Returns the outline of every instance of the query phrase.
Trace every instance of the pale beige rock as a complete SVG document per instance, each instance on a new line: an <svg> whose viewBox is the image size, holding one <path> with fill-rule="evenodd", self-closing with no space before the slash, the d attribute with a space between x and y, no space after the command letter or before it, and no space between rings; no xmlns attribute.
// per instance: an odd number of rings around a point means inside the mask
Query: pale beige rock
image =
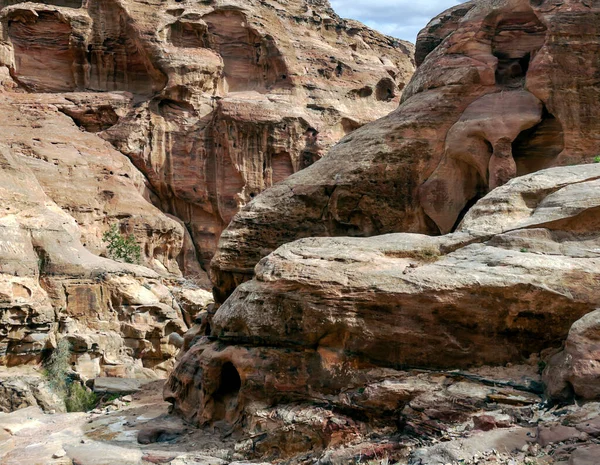
<svg viewBox="0 0 600 465"><path fill-rule="evenodd" d="M368 238L305 238L279 248L257 265L255 279L239 286L212 318L211 327L216 343L198 341L181 359L164 392L177 411L189 420L204 423L224 420L232 423L255 402L278 402L283 392L303 399L347 393L349 386L359 382L369 396L364 402L380 412L397 406L393 400L416 395L407 387L393 383L365 386L361 366L376 366L394 369L404 367L463 369L488 364L494 366L516 363L531 356L535 365L542 350L561 345L573 323L600 305L594 283L600 278L597 210L600 204L597 194L600 164L548 169L513 180L493 191L467 214L458 232L437 238L414 234L394 234ZM485 401L518 406L536 405L540 398L525 391L542 392L540 384L515 392L485 393ZM490 205L502 205L490 218L485 214ZM439 400L429 400L427 405L445 405ZM199 389L192 389L200 375L202 382ZM361 405L356 398L352 404L356 408ZM417 404L411 409L423 412Z"/></svg>
<svg viewBox="0 0 600 465"><path fill-rule="evenodd" d="M415 451L411 456L411 460L424 465L438 465L444 463L448 463L464 461L483 454L484 452L494 450L500 453L509 453L520 449L531 441L534 430L525 428L511 428L511 429L491 431L479 434L467 439L457 440L427 448Z"/></svg>
<svg viewBox="0 0 600 465"><path fill-rule="evenodd" d="M600 400L600 309L584 316L572 325L565 343L564 350L550 358L544 374L548 395L557 400L563 400L574 394L580 398L588 400Z"/></svg>

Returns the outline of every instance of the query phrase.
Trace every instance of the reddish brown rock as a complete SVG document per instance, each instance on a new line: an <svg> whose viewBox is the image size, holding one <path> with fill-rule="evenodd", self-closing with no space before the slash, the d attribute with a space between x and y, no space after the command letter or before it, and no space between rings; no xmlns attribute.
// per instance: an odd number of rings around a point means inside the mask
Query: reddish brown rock
<svg viewBox="0 0 600 465"><path fill-rule="evenodd" d="M196 290L210 287L203 264L211 258L220 232L240 207L262 190L315 161L342 136L396 108L403 89L413 71L412 46L336 16L327 2L242 2L211 3L145 2L134 0L56 0L40 2L0 1L0 109L4 118L0 130L0 197L3 201L0 224L0 363L9 365L34 364L55 347L57 338L66 337L72 343L74 368L84 377L104 376L153 377L169 370L187 329L209 303ZM115 224L123 235L132 235L141 248L140 267L109 260L104 233Z"/></svg>
<svg viewBox="0 0 600 465"><path fill-rule="evenodd" d="M222 230L241 207L265 189L317 161L339 138L395 109L414 69L412 45L380 34L354 21L340 19L326 2L276 1L268 7L257 1L210 4L145 3L132 0L54 1L37 3L14 1L0 3L0 65L6 66L19 86L31 92L128 92L129 99L91 95L70 97L58 107L81 127L104 138L129 157L148 179L153 202L186 224L185 251L178 260L186 275L203 282L202 269L212 257Z"/></svg>
<svg viewBox="0 0 600 465"><path fill-rule="evenodd" d="M445 233L455 228L466 211L492 188L517 175L524 175L547 167L591 161L600 150L597 127L599 90L593 77L599 68L597 40L599 7L595 4L567 1L531 2L524 0L504 0L500 2L483 1L470 3L443 14L425 30L418 45L420 66L404 93L402 105L390 115L358 130L345 138L322 160L262 194L237 215L222 236L218 251L212 263L212 272L219 300L224 301L238 284L250 278L257 262L279 246L296 239L313 236L370 236L395 232Z"/></svg>
<svg viewBox="0 0 600 465"><path fill-rule="evenodd" d="M538 407L543 389L537 377L523 378L516 369L503 381L493 381L477 373L508 373L512 368L498 368L530 360L536 372L540 351L561 345L573 323L596 308L600 302L595 288L600 276L598 264L598 221L600 164L552 168L514 179L491 192L470 210L455 233L439 237L403 233L366 238L306 238L284 245L257 264L255 280L241 284L211 319L212 338L198 339L180 360L165 389L165 397L186 420L202 424L247 425L264 405L279 409L298 402L313 402L373 425L397 424L404 434L420 438L444 435L456 424L483 425L472 417L484 418L503 406L493 425L503 426Z"/></svg>

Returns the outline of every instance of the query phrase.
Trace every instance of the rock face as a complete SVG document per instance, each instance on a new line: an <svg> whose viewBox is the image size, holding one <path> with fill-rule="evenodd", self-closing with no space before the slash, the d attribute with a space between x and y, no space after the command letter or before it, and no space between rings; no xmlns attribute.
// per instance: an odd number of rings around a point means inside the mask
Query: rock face
<svg viewBox="0 0 600 465"><path fill-rule="evenodd" d="M91 377L101 374L140 376L157 376L150 369L166 370L178 348L168 344L169 333L186 331L182 311L163 282L165 268L157 258L152 259L152 247L145 246L144 261L162 271L163 276L147 267L119 263L93 254L84 244L97 230L83 234L74 217L86 214L92 227L94 216L101 221L111 221L91 206L99 204L114 214L130 212L131 223L141 225L151 245L154 234L178 237L181 248L182 235L179 223L169 219L143 199L132 178L124 175L137 173L123 156L112 161L104 159L83 141L59 142L66 132L23 153L27 146L20 146L7 136L12 148L0 147L2 187L0 194L2 209L0 220L0 303L1 307L0 360L8 366L38 363L45 352L55 347L57 333L70 340L73 350L73 363L82 376ZM77 192L72 191L57 173L73 171L79 164L81 179L89 179L86 185L74 173L71 184L82 188ZM118 175L85 170L95 162L111 167ZM107 191L112 185L116 192L113 196L95 196ZM126 204L124 200L138 197L140 203ZM68 201L78 199L80 209ZM1 130L13 130L8 122ZM10 121L11 113L5 113L5 122ZM45 180L52 186L45 193ZM76 211L68 215L69 205ZM27 119L26 110L19 119ZM40 111L40 125L45 122ZM104 157L111 153L104 147ZM57 202L66 202L62 209Z"/></svg>
<svg viewBox="0 0 600 465"><path fill-rule="evenodd" d="M252 277L255 263L279 246L299 238L321 236L371 236L396 232L435 234L453 232L469 208L492 189L515 177L553 166L589 162L600 150L598 127L600 89L593 77L598 73L598 40L600 7L595 2L503 0L470 2L455 7L434 20L421 32L417 46L418 70L404 92L401 106L391 114L348 135L319 162L260 195L237 215L223 235L211 267L219 301L223 302L240 283Z"/></svg>
<svg viewBox="0 0 600 465"><path fill-rule="evenodd" d="M259 192L313 162L344 135L394 109L414 69L411 45L377 33L360 24L337 17L326 2L228 1L189 3L128 0L57 0L38 2L0 1L0 163L0 363L11 366L38 363L55 345L58 334L71 340L75 369L83 376L152 377L166 373L183 342L182 335L209 303L198 287L210 287L203 265L212 257L219 234L239 208ZM103 234L116 224L124 235L132 235L141 249L140 267L109 260Z"/></svg>
<svg viewBox="0 0 600 465"><path fill-rule="evenodd" d="M95 1L53 1L34 4L15 1L2 1L0 59L20 86L32 92L122 92L111 97L82 95L58 107L83 129L101 136L130 158L148 179L154 203L186 224L186 250L179 262L188 276L202 275L200 267L212 257L220 234L237 210L260 192L319 159L325 151L347 133L396 109L403 89L413 72L412 45L379 34L356 22L339 19L326 2L270 1L268 7L258 2L223 1L181 5L177 2Z"/></svg>
<svg viewBox="0 0 600 465"><path fill-rule="evenodd" d="M600 163L544 170L509 181L480 200L468 213L454 233L439 237L398 233L369 238L305 238L281 247L258 264L255 279L239 286L212 319L212 341L206 338L195 343L182 359L167 384L166 397L184 417L200 423L223 421L251 425L257 406L301 402L321 402L356 419L364 415L385 419L385 412L403 412L397 421L411 423L420 416L404 407L415 399L414 392L402 401L405 387L393 387L402 369L419 368L440 370L516 364L535 359L546 349L560 346L574 323L598 307L599 257ZM578 330L579 323L571 331L566 350L592 349L593 332ZM574 348L576 334L586 338ZM383 382L385 386L374 390L374 384ZM390 370L373 375L373 370Z"/></svg>

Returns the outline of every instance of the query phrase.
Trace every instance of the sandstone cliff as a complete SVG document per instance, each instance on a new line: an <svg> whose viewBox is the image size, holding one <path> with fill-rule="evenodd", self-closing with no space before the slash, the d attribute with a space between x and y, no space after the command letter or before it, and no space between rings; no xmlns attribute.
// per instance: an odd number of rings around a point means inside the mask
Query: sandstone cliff
<svg viewBox="0 0 600 465"><path fill-rule="evenodd" d="M239 208L261 191L314 162L342 136L396 108L413 69L412 45L381 35L356 22L339 19L326 1L221 1L200 2L117 0L59 0L32 2L5 0L0 2L0 175L2 241L0 245L0 362L9 365L33 364L54 347L56 336L68 336L75 351L74 366L82 376L156 376L169 370L182 335L207 303L204 296L193 288L210 286L204 268L212 256L220 233ZM102 234L115 224L142 247L140 267L109 261Z"/></svg>
<svg viewBox="0 0 600 465"><path fill-rule="evenodd" d="M242 210L223 233L211 270L221 305L188 335L178 364L164 389L174 412L191 422L247 435L246 457L263 460L333 464L360 462L370 449L404 464L498 463L500 458L482 458L470 449L532 451L533 458L499 463L595 464L592 425L575 427L568 419L560 426L553 413L584 417L599 407L596 403L546 411L553 402L599 401L598 317L600 177L598 125L598 47L600 7L594 2L503 0L469 2L442 13L421 32L416 50L419 67L404 93L402 105L393 113L346 136L320 161L264 192ZM489 444L476 431L501 429Z"/></svg>
<svg viewBox="0 0 600 465"><path fill-rule="evenodd" d="M319 159L328 148L349 132L394 110L413 70L411 45L376 33L356 22L339 19L326 2L255 2L219 1L184 4L176 2L109 1L50 1L33 4L13 1L3 1L1 58L16 82L30 92L126 92L120 96L80 100L60 108L82 128L107 140L128 157L147 178L154 202L164 211L182 219L189 233L188 249L179 259L186 274L201 275L200 265L211 259L220 233L240 207L265 189Z"/></svg>
<svg viewBox="0 0 600 465"><path fill-rule="evenodd" d="M470 2L456 7L436 18L421 32L417 46L418 70L404 92L402 105L389 115L348 135L319 162L271 189L243 209L224 233L211 268L221 302L242 282L250 278L257 262L280 245L302 237L321 236L370 236L395 232L446 233L454 230L468 209L493 188L515 177L553 166L591 161L600 151L598 132L600 86L595 77L598 73L598 42L600 8L596 2L503 0Z"/></svg>

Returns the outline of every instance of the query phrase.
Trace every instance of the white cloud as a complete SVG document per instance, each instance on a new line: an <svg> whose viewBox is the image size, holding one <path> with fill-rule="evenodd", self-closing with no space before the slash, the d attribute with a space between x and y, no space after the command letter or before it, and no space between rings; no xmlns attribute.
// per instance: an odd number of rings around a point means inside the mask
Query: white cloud
<svg viewBox="0 0 600 465"><path fill-rule="evenodd" d="M463 0L336 0L331 0L332 7L340 16L358 20L379 31L398 38L415 42L418 32L434 17L446 9L464 2Z"/></svg>

